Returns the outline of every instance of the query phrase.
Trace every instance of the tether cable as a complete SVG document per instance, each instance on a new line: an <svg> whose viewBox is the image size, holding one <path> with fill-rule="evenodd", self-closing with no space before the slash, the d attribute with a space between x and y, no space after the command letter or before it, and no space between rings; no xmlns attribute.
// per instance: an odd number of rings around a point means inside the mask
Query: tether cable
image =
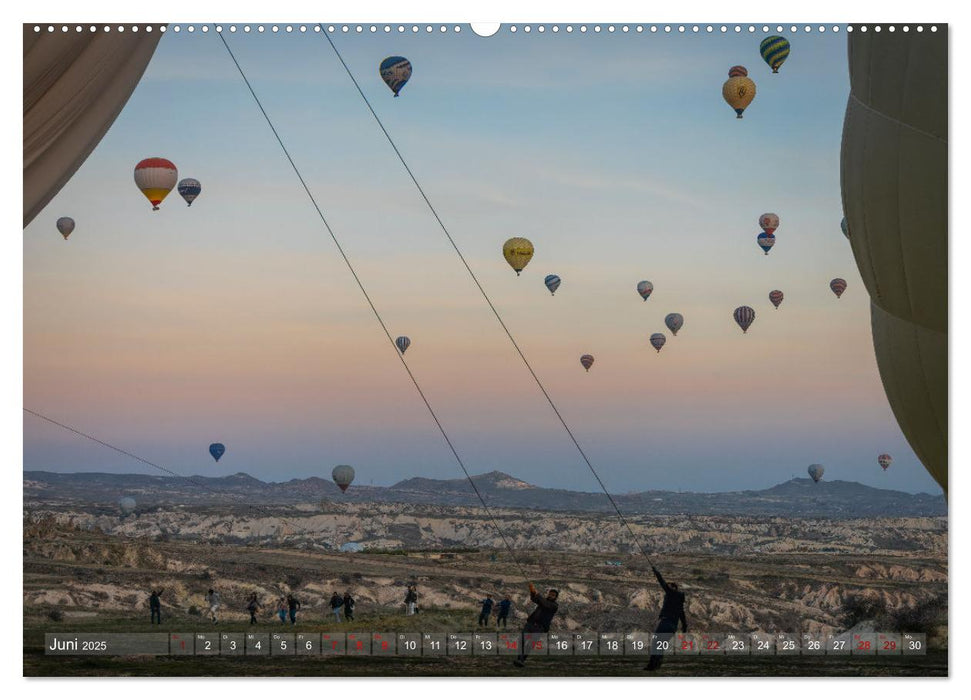
<svg viewBox="0 0 971 700"><path fill-rule="evenodd" d="M578 451L637 546L653 567L650 556L635 534L627 519L621 511L559 410L547 390L530 364L525 355L461 251L441 218L368 99L336 46L323 26L318 25L343 67L420 194L497 320Z"/></svg>
<svg viewBox="0 0 971 700"><path fill-rule="evenodd" d="M392 336L351 262L331 227L269 116L233 52L222 33L217 28L216 33L222 42L290 164L317 213L378 322L434 421L450 450L464 473L477 497L482 504L502 541L512 557L524 579L529 580L528 576L478 488L416 378L410 369L401 352L399 352Z"/></svg>

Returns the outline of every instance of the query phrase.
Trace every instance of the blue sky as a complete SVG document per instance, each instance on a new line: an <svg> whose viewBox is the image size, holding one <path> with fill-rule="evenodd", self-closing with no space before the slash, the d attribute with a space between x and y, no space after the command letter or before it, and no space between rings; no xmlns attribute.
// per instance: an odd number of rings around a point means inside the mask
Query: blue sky
<svg viewBox="0 0 971 700"><path fill-rule="evenodd" d="M759 34L509 33L482 38L463 33L337 35L334 41L611 490L759 488L801 475L812 462L827 465L827 476L912 491L939 491L907 445L887 405L873 358L867 296L840 230L839 145L848 84L845 34L792 35L792 54L777 76L758 57ZM101 145L24 234L24 404L183 473L246 473L272 480L327 474L335 463L354 463L362 480L389 483L415 475L453 479L460 473L342 263L218 38L167 32L141 83ZM408 360L473 473L501 469L537 484L595 491L596 485L468 278L322 35L242 35L226 37L394 334L412 336ZM142 467L25 417L25 469L139 471ZM192 209L173 194L153 213L130 179L138 159L164 155L204 187ZM722 100L720 87L731 65L745 64L759 89L741 121ZM376 65L394 53L409 57L416 73L397 100L380 80ZM503 240L517 234L532 239L538 253L518 279L498 254ZM756 248L757 218L765 210L781 215L777 246L767 258ZM730 317L740 303L755 307L757 319L744 337ZM52 223L66 213L79 222L69 242L62 242ZM671 310L685 314L685 328L673 339L661 322ZM214 466L205 449L214 439L227 443L227 456ZM655 283L652 299L641 303L633 287L642 278ZM551 271L564 278L555 298L541 281ZM646 342L656 330L669 336L660 356ZM838 301L827 287L839 275L850 287ZM787 296L776 312L766 298L775 287ZM880 451L896 458L887 474L875 464ZM589 375L578 364L585 351L598 358Z"/></svg>

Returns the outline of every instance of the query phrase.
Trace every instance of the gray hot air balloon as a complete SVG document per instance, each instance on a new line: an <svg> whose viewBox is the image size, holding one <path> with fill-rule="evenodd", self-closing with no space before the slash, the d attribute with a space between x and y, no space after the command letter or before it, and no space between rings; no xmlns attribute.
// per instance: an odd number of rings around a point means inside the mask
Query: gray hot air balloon
<svg viewBox="0 0 971 700"><path fill-rule="evenodd" d="M56 226L58 230L62 235L66 241L75 228L75 221L70 217L62 217L56 220Z"/></svg>
<svg viewBox="0 0 971 700"><path fill-rule="evenodd" d="M119 508L121 509L122 513L126 515L131 513L135 511L136 505L136 501L132 498L127 496L119 499L118 504Z"/></svg>
<svg viewBox="0 0 971 700"><path fill-rule="evenodd" d="M679 313L669 313L664 320L665 324L676 337L678 331L682 328L684 321L683 316Z"/></svg>
<svg viewBox="0 0 971 700"><path fill-rule="evenodd" d="M411 344L410 338L406 336L399 336L395 341L396 346L403 355Z"/></svg>
<svg viewBox="0 0 971 700"><path fill-rule="evenodd" d="M871 327L876 360L887 398L900 428L923 465L948 494L948 129L948 25L939 23L934 32L853 32L847 35L850 90L845 116L840 161L842 200L852 252L871 303Z"/></svg>
<svg viewBox="0 0 971 700"><path fill-rule="evenodd" d="M647 300L653 291L653 284L649 281L645 280L638 283L636 287L638 293L643 299L645 301Z"/></svg>
<svg viewBox="0 0 971 700"><path fill-rule="evenodd" d="M650 343L656 350L659 353L661 349L664 345L666 341L665 335L661 333L655 333L650 336Z"/></svg>
<svg viewBox="0 0 971 700"><path fill-rule="evenodd" d="M353 467L346 465L338 465L333 469L332 476L333 480L344 493L354 480L355 474Z"/></svg>
<svg viewBox="0 0 971 700"><path fill-rule="evenodd" d="M822 464L813 464L808 467L808 472L814 482L818 483L822 478L825 470Z"/></svg>
<svg viewBox="0 0 971 700"><path fill-rule="evenodd" d="M735 309L733 316L736 322L743 331L743 333L747 333L747 330L751 325L755 317L755 312L750 306L740 306Z"/></svg>

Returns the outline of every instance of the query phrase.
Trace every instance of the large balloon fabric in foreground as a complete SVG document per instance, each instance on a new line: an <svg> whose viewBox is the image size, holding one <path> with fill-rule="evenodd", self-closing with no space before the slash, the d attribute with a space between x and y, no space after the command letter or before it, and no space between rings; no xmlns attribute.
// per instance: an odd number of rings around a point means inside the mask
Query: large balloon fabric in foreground
<svg viewBox="0 0 971 700"><path fill-rule="evenodd" d="M75 221L70 217L62 217L57 220L56 225L57 229L62 235L66 241L75 228Z"/></svg>
<svg viewBox="0 0 971 700"><path fill-rule="evenodd" d="M813 464L808 467L808 472L814 482L818 483L822 478L825 470L823 466L819 464Z"/></svg>
<svg viewBox="0 0 971 700"><path fill-rule="evenodd" d="M385 59L381 62L379 71L382 79L393 92L395 97L398 97L400 91L408 81L412 74L412 65L408 59L400 56L392 56Z"/></svg>
<svg viewBox="0 0 971 700"><path fill-rule="evenodd" d="M772 73L778 73L779 69L789 55L790 51L790 43L784 36L771 36L764 39L760 45L760 53L763 59L772 69Z"/></svg>
<svg viewBox="0 0 971 700"><path fill-rule="evenodd" d="M178 178L177 168L172 162L164 158L155 157L142 160L136 166L134 172L134 178L136 185L153 206L153 210L158 210L160 204L176 185Z"/></svg>
<svg viewBox="0 0 971 700"><path fill-rule="evenodd" d="M214 443L209 446L209 452L216 462L222 457L226 450L225 446L221 443Z"/></svg>
<svg viewBox="0 0 971 700"><path fill-rule="evenodd" d="M749 78L747 69L742 66L733 66L729 71L729 78L723 85L722 92L724 100L735 110L738 119L741 119L744 111L750 105L756 94L756 87L754 82Z"/></svg>
<svg viewBox="0 0 971 700"><path fill-rule="evenodd" d="M351 466L345 465L338 465L333 469L332 476L334 483L340 488L342 492L346 492L347 489L353 481L355 476L355 471Z"/></svg>
<svg viewBox="0 0 971 700"><path fill-rule="evenodd" d="M594 363L594 357L589 354L585 354L580 357L580 363L587 372Z"/></svg>
<svg viewBox="0 0 971 700"><path fill-rule="evenodd" d="M922 464L948 495L948 233L948 182L949 148L948 72L949 26L939 24L936 32L853 32L847 37L850 90L845 116L840 161L842 202L850 245L871 304L871 328L878 369L891 409L905 437Z"/></svg>
<svg viewBox="0 0 971 700"><path fill-rule="evenodd" d="M532 243L527 239L519 237L514 237L506 241L503 246L503 255L508 263L518 275L522 271L532 258L534 251Z"/></svg>
<svg viewBox="0 0 971 700"><path fill-rule="evenodd" d="M736 322L743 331L743 333L747 333L748 328L750 327L755 317L755 312L751 307L745 306L740 306L734 310L733 316Z"/></svg>

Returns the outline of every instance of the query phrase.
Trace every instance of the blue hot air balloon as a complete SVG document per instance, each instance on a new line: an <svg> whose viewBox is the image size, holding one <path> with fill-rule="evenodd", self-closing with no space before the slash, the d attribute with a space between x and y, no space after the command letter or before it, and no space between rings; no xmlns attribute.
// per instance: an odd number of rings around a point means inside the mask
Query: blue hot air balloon
<svg viewBox="0 0 971 700"><path fill-rule="evenodd" d="M396 98L400 91L408 81L412 74L412 65L408 59L400 56L392 56L383 60L380 65L380 74L382 79L393 92Z"/></svg>
<svg viewBox="0 0 971 700"><path fill-rule="evenodd" d="M774 234L769 234L764 232L757 235L757 242L760 248L764 251L765 255L768 255L769 251L773 246L775 242L775 238Z"/></svg>
<svg viewBox="0 0 971 700"><path fill-rule="evenodd" d="M216 462L218 462L225 452L226 448L222 443L214 443L209 446L209 452Z"/></svg>
<svg viewBox="0 0 971 700"><path fill-rule="evenodd" d="M550 291L551 295L555 295L555 291L557 290L561 283L561 278L557 275L551 274L545 277L544 282L546 286Z"/></svg>
<svg viewBox="0 0 971 700"><path fill-rule="evenodd" d="M192 202L196 199L201 192L201 183L197 180L193 178L185 178L180 181L177 186L177 189L179 193L187 203L188 206L191 206Z"/></svg>

